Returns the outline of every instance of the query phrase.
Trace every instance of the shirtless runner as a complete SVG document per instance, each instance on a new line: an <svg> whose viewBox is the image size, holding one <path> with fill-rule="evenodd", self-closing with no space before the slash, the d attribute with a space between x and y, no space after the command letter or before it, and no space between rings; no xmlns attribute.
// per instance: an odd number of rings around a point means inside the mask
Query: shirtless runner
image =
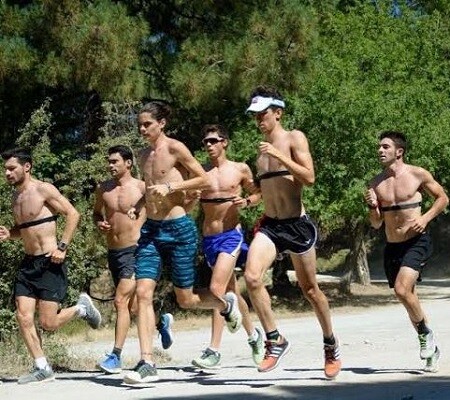
<svg viewBox="0 0 450 400"><path fill-rule="evenodd" d="M138 116L139 133L147 140L150 146L141 153L140 164L146 186L145 197L131 210L130 214L139 211L145 200L147 219L142 227L136 254L136 274L137 286L136 293L138 304L138 332L141 354L141 359L132 372L125 376L124 382L131 384L150 382L158 379L157 370L153 360L152 344L155 321L153 305L154 292L162 270L162 262L167 260L171 265L171 273L174 290L178 304L184 308L219 309L226 320L228 329L234 333L239 329L242 317L239 310L235 294L231 292L219 298L208 292L197 294L192 293L196 272L197 250L197 231L194 221L187 215L184 207L185 201L185 191L208 188L209 184L206 173L183 143L166 135L165 130L171 111L170 107L162 101L154 101L144 106Z"/></svg>
<svg viewBox="0 0 450 400"><path fill-rule="evenodd" d="M68 248L79 221L79 213L71 204L52 184L35 179L31 176L32 162L31 154L26 149L13 149L2 154L7 182L15 187L12 205L15 225L9 229L0 225L0 241L18 238L22 239L25 254L17 273L14 286L16 313L20 331L29 352L33 358L35 366L31 373L19 377L18 384L43 382L55 379L55 375L44 354L40 337L35 324L35 314L38 309L40 327L48 331L55 331L78 315L87 320L90 326L96 329L101 325L101 316L88 295L82 292L76 305L68 308L59 309L59 305L66 296L67 288L67 267L65 261ZM67 221L59 242L56 235L56 221L58 214L62 214Z"/></svg>
<svg viewBox="0 0 450 400"><path fill-rule="evenodd" d="M423 168L404 163L404 158L407 148L406 137L402 132L386 131L380 134L378 156L384 170L371 181L368 189L365 193L365 199L369 208L369 216L371 224L374 228L379 229L384 224L387 241L384 256L384 266L389 285L395 292L396 296L405 308L414 327L417 332L420 346L420 358L426 360L425 370L431 372L437 372L440 354L433 331L429 328L425 314L420 304L416 288L416 282L421 280L421 274L432 252L432 247L430 235L427 229L429 222L442 212L448 204L448 198L443 188L428 171ZM423 215L421 211L422 190L434 198L433 204Z"/></svg>
<svg viewBox="0 0 450 400"><path fill-rule="evenodd" d="M130 326L131 314L137 314L137 309L134 295L136 286L135 277L135 252L140 233L140 229L145 219L145 211L141 212L136 218L130 219L127 213L130 208L136 204L145 192L145 184L142 180L134 178L131 173L134 161L132 151L129 147L122 145L117 145L108 149L108 164L112 178L98 185L96 192L93 214L94 221L99 229L105 234L108 248L108 264L116 289L114 303L117 314L115 329L115 340L113 349L97 367L109 374L120 373L122 369L121 355L126 336ZM173 318L171 314L163 314L159 325L163 348L167 349L172 343L171 325Z"/></svg>
<svg viewBox="0 0 450 400"><path fill-rule="evenodd" d="M203 213L203 223L202 232L203 238L202 247L208 266L212 271L209 287L210 291L219 298L228 291L232 291L237 295L240 309L243 317L242 322L248 336L248 343L251 349L253 361L258 366L264 356L263 335L259 328L255 328L251 319L247 303L241 295L233 268L242 265L245 261L248 249L239 220L239 209L245 207L249 207L258 203L260 199L259 191L253 183L252 173L247 164L229 160L226 153L229 142L229 134L222 125L205 125L202 131L203 138L202 142L208 154L210 162L205 168L211 184L211 188L201 192L200 202ZM212 327L210 345L202 352L201 356L192 361L193 365L200 368L218 368L221 357L219 351L224 325L224 320L217 310L213 310ZM242 188L247 192L247 197L242 197Z"/></svg>
<svg viewBox="0 0 450 400"><path fill-rule="evenodd" d="M259 144L259 154L257 158L257 168L265 210L265 214L255 229L256 233L250 247L244 275L252 304L263 326L267 337L265 357L257 369L261 372L270 371L278 366L281 359L289 350L290 344L286 338L279 333L271 305L271 300L263 281L264 274L276 259L277 255L289 254L294 267L298 283L304 295L313 307L322 329L325 358L325 377L335 378L341 370L341 363L338 343L333 333L328 300L317 284L316 273L316 257L315 246L317 239L317 230L312 220L306 213L302 200L303 187L314 183L315 175L307 137L299 130L285 131L280 122L285 106L283 99L276 89L260 86L253 91L247 112L253 114L257 125L264 137Z"/></svg>

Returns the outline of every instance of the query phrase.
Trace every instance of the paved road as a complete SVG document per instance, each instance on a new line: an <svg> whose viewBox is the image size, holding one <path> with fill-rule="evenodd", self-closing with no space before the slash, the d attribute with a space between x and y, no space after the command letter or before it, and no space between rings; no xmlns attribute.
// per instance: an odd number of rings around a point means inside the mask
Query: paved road
<svg viewBox="0 0 450 400"><path fill-rule="evenodd" d="M111 400L122 399L204 399L213 400L227 397L236 400L268 399L272 398L310 400L445 400L450 398L450 281L440 281L427 284L421 288L425 299L423 303L439 341L442 352L440 371L436 375L422 372L423 363L418 356L418 343L403 308L397 305L346 312L334 310L335 329L340 337L344 367L336 381L328 381L323 378L322 365L321 333L315 318L308 316L279 321L280 329L292 343L292 348L278 369L268 373L258 373L252 365L244 331L232 335L226 332L222 350L222 369L213 372L199 371L190 367L190 361L208 343L209 331L206 327L194 331L176 332L176 341L169 352L172 359L168 364L159 368L160 381L138 387L124 386L120 376L81 372L59 374L57 381L45 384L21 386L12 381L6 381L0 388L0 400L27 400L34 399L56 400L105 399ZM137 340L128 340L125 353L138 357ZM111 343L96 343L95 352L109 351Z"/></svg>

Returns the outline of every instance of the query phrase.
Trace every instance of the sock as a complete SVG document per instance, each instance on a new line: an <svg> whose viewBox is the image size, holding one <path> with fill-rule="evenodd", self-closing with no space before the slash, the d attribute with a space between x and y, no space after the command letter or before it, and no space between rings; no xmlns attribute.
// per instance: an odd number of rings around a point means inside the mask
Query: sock
<svg viewBox="0 0 450 400"><path fill-rule="evenodd" d="M336 342L334 335L332 333L331 337L328 338L324 336L323 339L323 343L326 345L333 346L337 343Z"/></svg>
<svg viewBox="0 0 450 400"><path fill-rule="evenodd" d="M82 318L86 316L86 308L83 306L77 304L75 307L76 307L77 312L78 316L80 316Z"/></svg>
<svg viewBox="0 0 450 400"><path fill-rule="evenodd" d="M114 347L112 351L113 352L111 353L116 355L119 360L121 356L122 349L115 347Z"/></svg>
<svg viewBox="0 0 450 400"><path fill-rule="evenodd" d="M255 328L252 333L249 335L248 336L248 340L254 342L256 342L258 338L258 333Z"/></svg>
<svg viewBox="0 0 450 400"><path fill-rule="evenodd" d="M35 364L38 369L46 369L49 365L46 359L46 357L40 357L36 359L35 360Z"/></svg>
<svg viewBox="0 0 450 400"><path fill-rule="evenodd" d="M430 333L431 330L426 326L425 319L422 319L420 322L416 323L415 324L417 328L418 334L426 334Z"/></svg>
<svg viewBox="0 0 450 400"><path fill-rule="evenodd" d="M280 335L279 331L277 330L273 330L275 331L267 332L266 331L266 336L268 340L273 340L275 341L279 339Z"/></svg>

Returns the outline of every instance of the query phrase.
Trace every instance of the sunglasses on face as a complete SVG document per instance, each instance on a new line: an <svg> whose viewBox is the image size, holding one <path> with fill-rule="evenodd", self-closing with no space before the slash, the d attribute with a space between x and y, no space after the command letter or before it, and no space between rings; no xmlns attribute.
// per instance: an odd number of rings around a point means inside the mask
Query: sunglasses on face
<svg viewBox="0 0 450 400"><path fill-rule="evenodd" d="M225 140L222 138L206 138L202 140L203 145L206 146L208 144L214 145L220 142L222 142Z"/></svg>

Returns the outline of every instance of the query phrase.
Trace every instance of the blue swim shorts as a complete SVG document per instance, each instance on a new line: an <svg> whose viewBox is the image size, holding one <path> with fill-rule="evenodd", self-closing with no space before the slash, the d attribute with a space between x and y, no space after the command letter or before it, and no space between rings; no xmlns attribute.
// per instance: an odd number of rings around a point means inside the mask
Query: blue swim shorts
<svg viewBox="0 0 450 400"><path fill-rule="evenodd" d="M136 252L136 279L151 279L155 281L159 280L162 272L163 260L170 264L172 280L174 286L182 289L193 287L196 276L196 264L198 240L197 229L195 223L189 216L186 215L181 217L169 220L157 220L147 219L141 229L141 233Z"/></svg>
<svg viewBox="0 0 450 400"><path fill-rule="evenodd" d="M238 267L245 263L248 251L248 246L245 242L242 230L239 228L235 228L216 234L203 237L202 249L207 262L210 267L214 266L220 253L226 253L235 257L239 253L236 265Z"/></svg>

